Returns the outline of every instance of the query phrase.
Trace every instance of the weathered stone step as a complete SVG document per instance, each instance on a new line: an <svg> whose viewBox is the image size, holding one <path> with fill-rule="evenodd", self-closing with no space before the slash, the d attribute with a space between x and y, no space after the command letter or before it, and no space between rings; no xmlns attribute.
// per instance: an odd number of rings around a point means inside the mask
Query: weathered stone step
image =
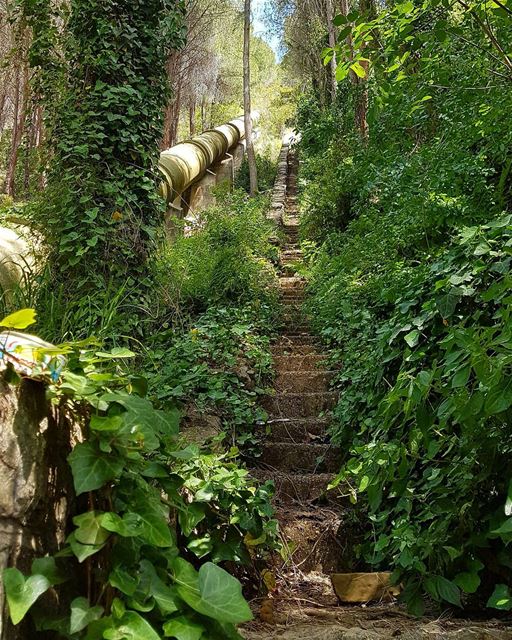
<svg viewBox="0 0 512 640"><path fill-rule="evenodd" d="M301 371L316 370L325 360L325 356L318 354L297 354L293 355L280 355L274 356L274 367L279 372L294 371L303 370Z"/></svg>
<svg viewBox="0 0 512 640"><path fill-rule="evenodd" d="M286 541L289 555L288 562L292 568L306 574L313 571L326 574L337 573L347 569L347 560L344 556L342 544L337 544L336 540L341 539L341 531L343 527L343 521L340 513L331 509L317 507L313 510L296 508L288 509L283 513L279 513L280 531L282 538Z"/></svg>
<svg viewBox="0 0 512 640"><path fill-rule="evenodd" d="M341 450L326 444L297 443L287 442L272 442L265 445L259 462L284 472L303 473L337 473L341 466L342 457Z"/></svg>
<svg viewBox="0 0 512 640"><path fill-rule="evenodd" d="M339 395L335 392L319 392L317 393L284 393L271 397L265 398L262 404L271 417L300 418L312 417L317 416L321 413L329 411L335 407Z"/></svg>
<svg viewBox="0 0 512 640"><path fill-rule="evenodd" d="M279 286L282 291L300 291L304 290L306 283L304 279L300 277L279 277Z"/></svg>
<svg viewBox="0 0 512 640"><path fill-rule="evenodd" d="M279 341L275 346L298 345L317 345L318 341L317 338L308 333L283 333L280 337Z"/></svg>
<svg viewBox="0 0 512 640"><path fill-rule="evenodd" d="M273 357L286 356L301 356L318 355L318 351L315 344L305 344L295 343L285 340L281 340L281 342L272 346L271 351Z"/></svg>
<svg viewBox="0 0 512 640"><path fill-rule="evenodd" d="M321 443L326 437L326 430L330 422L330 418L313 417L315 418L297 419L279 419L269 422L270 434L267 439L268 442L283 442L306 443L312 442Z"/></svg>
<svg viewBox="0 0 512 640"><path fill-rule="evenodd" d="M274 502L278 504L288 504L294 502L299 502L302 504L306 504L318 501L330 502L336 505L339 501L339 490L335 489L331 491L327 491L327 487L334 478L335 474L295 474L291 473L287 474L265 469L251 469L251 475L261 482L265 482L269 480L273 481L275 487Z"/></svg>
<svg viewBox="0 0 512 640"><path fill-rule="evenodd" d="M300 393L328 391L332 380L335 374L335 371L304 371L299 370L293 371L279 372L275 382L275 387L276 391L284 393Z"/></svg>

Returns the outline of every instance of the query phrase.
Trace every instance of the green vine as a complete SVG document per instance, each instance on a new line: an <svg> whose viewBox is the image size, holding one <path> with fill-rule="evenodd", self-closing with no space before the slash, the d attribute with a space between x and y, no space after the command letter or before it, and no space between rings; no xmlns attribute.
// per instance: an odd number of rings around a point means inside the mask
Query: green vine
<svg viewBox="0 0 512 640"><path fill-rule="evenodd" d="M57 15L52 15L51 2L22 0L22 10L34 33L30 61L38 70L37 76L44 107L48 152L50 156L47 187L42 198L31 208L34 222L44 233L50 245L50 279L42 298L61 287L65 292L65 305L84 305L84 295L137 284L139 298L152 288L147 274L146 260L163 224L163 204L156 191L156 165L163 128L163 115L170 96L166 65L171 50L181 46L184 39L183 3L179 0L140 0L119 2L112 0L74 0Z"/></svg>

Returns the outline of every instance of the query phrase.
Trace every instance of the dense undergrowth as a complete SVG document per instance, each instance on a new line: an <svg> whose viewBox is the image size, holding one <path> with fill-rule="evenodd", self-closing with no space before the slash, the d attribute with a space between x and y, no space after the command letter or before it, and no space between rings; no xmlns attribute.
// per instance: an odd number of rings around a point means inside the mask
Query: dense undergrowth
<svg viewBox="0 0 512 640"><path fill-rule="evenodd" d="M255 483L241 464L240 447L256 452L255 424L266 417L257 402L271 379L270 341L275 321L277 302L272 262L276 250L270 241L276 230L264 219L267 197L250 201L241 190L225 196L219 206L208 211L195 235L179 238L169 247L164 245L152 263L152 276L161 305L138 314L144 319L141 335L129 335L130 319L123 327L118 306L114 324L107 313L99 332L113 347L94 339L68 343L41 355L53 358L64 354L69 362L50 390L55 403L80 424L82 433L69 458L77 499L75 513L66 544L54 557L34 561L29 577L14 568L3 574L12 621L19 624L32 606L34 625L40 631L53 630L65 638L137 638L184 637L239 638L234 626L252 617L237 581L218 565L222 564L258 583L264 555L277 548L277 527L270 504L272 486ZM55 341L51 316L40 318L39 332ZM61 607L52 614L51 598L40 595L55 588L62 593Z"/></svg>
<svg viewBox="0 0 512 640"><path fill-rule="evenodd" d="M333 109L322 109L313 96L304 100L299 111L302 161L301 173L304 245L308 252L312 317L316 328L332 350L333 367L341 368L335 382L342 394L333 416L332 439L350 450L336 481L345 484L367 530L358 552L364 566L393 570L411 610L421 615L426 597L460 607L511 610L512 525L510 451L512 431L511 238L512 233L510 164L512 98L508 82L492 72L494 63L471 44L482 40L475 22L444 11L442 36L436 15L427 2L419 19L410 5L390 9L379 51L389 54L394 19L408 23L407 38L400 40L400 56L409 50L412 61L382 70L377 65L370 81L370 134L365 141L354 128L354 115L362 95L344 84ZM510 32L509 17L500 16L500 35ZM446 36L451 20L457 23L458 38Z"/></svg>

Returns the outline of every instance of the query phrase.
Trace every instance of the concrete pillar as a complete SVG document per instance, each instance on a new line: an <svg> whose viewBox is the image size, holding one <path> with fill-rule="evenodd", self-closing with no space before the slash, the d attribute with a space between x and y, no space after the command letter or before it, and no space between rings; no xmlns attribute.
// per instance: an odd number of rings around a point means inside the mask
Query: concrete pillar
<svg viewBox="0 0 512 640"><path fill-rule="evenodd" d="M190 194L189 207L192 214L206 209L216 203L213 190L217 184L217 175L213 172L209 170L201 180L191 186Z"/></svg>
<svg viewBox="0 0 512 640"><path fill-rule="evenodd" d="M237 146L230 152L233 156L233 166L235 174L239 171L245 156L246 150L246 144L245 140L237 144Z"/></svg>

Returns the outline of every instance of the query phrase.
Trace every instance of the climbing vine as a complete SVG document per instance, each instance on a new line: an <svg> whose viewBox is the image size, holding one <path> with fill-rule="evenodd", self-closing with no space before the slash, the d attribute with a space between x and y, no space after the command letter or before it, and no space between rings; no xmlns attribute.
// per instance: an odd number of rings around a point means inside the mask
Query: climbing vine
<svg viewBox="0 0 512 640"><path fill-rule="evenodd" d="M65 302L72 305L84 305L84 293L94 294L115 287L139 284L139 297L150 284L146 277L145 261L162 225L163 207L156 189L158 146L162 135L164 110L169 98L166 64L170 51L182 45L184 39L183 4L178 0L141 0L116 2L112 0L74 0L58 15L51 15L48 3L22 1L22 7L34 34L30 61L38 70L38 81L43 90L49 156L48 185L44 195L32 208L32 216L49 241L51 249L50 291L65 285ZM57 29L58 23L64 23L66 27Z"/></svg>

